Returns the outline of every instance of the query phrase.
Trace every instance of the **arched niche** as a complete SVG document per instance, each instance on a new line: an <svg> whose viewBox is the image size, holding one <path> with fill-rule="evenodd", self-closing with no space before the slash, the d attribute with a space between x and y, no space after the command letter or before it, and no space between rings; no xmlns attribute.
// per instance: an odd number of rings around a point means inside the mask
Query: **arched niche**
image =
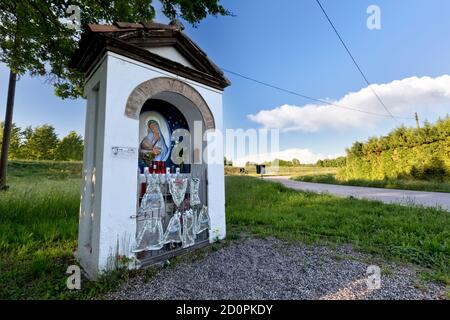
<svg viewBox="0 0 450 320"><path fill-rule="evenodd" d="M183 105L188 105L190 104L195 108L179 107L180 111L184 113L192 113L194 109L198 110L205 125L206 129L215 129L215 121L212 112L203 98L198 91L191 86L177 79L165 77L159 77L143 82L136 87L129 96L126 104L125 113L126 116L134 119L139 119L142 108L146 101L152 98L166 100L184 100ZM171 101L167 101L173 104Z"/></svg>

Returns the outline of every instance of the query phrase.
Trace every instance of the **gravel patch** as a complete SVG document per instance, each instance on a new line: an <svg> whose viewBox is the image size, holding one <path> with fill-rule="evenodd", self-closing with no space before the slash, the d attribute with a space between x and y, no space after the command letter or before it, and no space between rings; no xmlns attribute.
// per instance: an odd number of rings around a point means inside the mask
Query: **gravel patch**
<svg viewBox="0 0 450 320"><path fill-rule="evenodd" d="M233 243L217 251L208 253L205 257L193 262L183 262L172 268L161 268L157 274L147 282L141 276L133 277L117 291L106 295L105 299L140 299L163 300L178 299L185 300L208 299L234 299L238 300L269 299L385 299L439 299L446 298L446 289L444 285L432 282L425 283L421 281L418 268L414 266L402 266L381 261L373 256L355 251L349 246L339 246L333 249L325 246L309 245L293 245L274 239L248 239L243 241ZM369 265L377 265L382 269L381 288L376 290L367 290L366 273Z"/></svg>

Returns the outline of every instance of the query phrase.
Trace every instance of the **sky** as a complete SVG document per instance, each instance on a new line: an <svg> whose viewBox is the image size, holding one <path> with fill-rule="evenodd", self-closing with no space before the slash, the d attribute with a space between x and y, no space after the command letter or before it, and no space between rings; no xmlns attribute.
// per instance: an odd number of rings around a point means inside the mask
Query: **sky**
<svg viewBox="0 0 450 320"><path fill-rule="evenodd" d="M363 141L372 136L384 135L399 125L415 126L414 113L418 112L420 121L434 121L450 112L450 20L447 16L450 11L450 0L349 0L345 1L322 0L322 4L375 90L388 108L399 119L392 119L376 98L349 57L314 0L222 0L222 4L233 13L233 17L209 17L194 28L185 23L186 32L209 56L220 67L296 92L343 106L361 110L365 113L317 103L291 94L266 87L230 74L226 74L233 84L224 92L224 128L278 128L280 132L280 153L269 156L290 159L297 157L303 162L313 162L320 158L343 155L355 140ZM52 87L39 78L31 78L25 75L18 81L14 120L19 126L52 124L59 135L63 136L72 130L84 134L85 100L62 100L54 96ZM381 11L381 30L369 30L367 26L369 5L377 5ZM5 112L8 70L0 64L0 118ZM168 22L159 11L156 19L161 22Z"/></svg>

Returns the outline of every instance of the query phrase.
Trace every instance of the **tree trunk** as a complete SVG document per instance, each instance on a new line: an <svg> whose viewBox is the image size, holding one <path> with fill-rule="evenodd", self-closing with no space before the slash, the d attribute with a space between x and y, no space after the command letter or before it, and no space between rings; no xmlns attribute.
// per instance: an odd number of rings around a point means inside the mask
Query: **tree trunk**
<svg viewBox="0 0 450 320"><path fill-rule="evenodd" d="M15 93L17 77L15 73L10 69L10 74L9 81L7 101L4 128L2 144L0 160L0 190L3 190L7 189L6 183L7 167L8 157L8 153L10 142L11 133Z"/></svg>

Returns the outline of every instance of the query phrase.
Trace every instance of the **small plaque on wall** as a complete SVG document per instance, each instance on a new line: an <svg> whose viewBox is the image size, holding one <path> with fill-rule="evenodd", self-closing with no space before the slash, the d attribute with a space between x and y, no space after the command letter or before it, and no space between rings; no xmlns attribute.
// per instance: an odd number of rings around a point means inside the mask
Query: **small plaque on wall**
<svg viewBox="0 0 450 320"><path fill-rule="evenodd" d="M116 146L112 147L112 156L113 158L124 159L133 159L137 157L137 148L131 147L123 147Z"/></svg>

